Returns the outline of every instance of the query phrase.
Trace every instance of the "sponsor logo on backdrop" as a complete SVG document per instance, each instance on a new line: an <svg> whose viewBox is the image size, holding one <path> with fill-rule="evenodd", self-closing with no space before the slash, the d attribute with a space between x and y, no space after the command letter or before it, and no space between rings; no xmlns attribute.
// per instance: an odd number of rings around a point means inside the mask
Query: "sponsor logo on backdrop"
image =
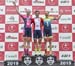
<svg viewBox="0 0 75 66"><path fill-rule="evenodd" d="M4 15L0 15L0 23L5 23L5 16Z"/></svg>
<svg viewBox="0 0 75 66"><path fill-rule="evenodd" d="M23 42L19 42L18 47L19 47L19 51L24 51L24 49L22 47L24 43Z"/></svg>
<svg viewBox="0 0 75 66"><path fill-rule="evenodd" d="M18 60L18 52L16 51L11 51L9 52L5 52L5 60Z"/></svg>
<svg viewBox="0 0 75 66"><path fill-rule="evenodd" d="M16 14L16 11L14 6L7 6L6 9L6 14Z"/></svg>
<svg viewBox="0 0 75 66"><path fill-rule="evenodd" d="M45 6L45 0L32 0L32 5L35 6Z"/></svg>
<svg viewBox="0 0 75 66"><path fill-rule="evenodd" d="M75 51L75 42L73 42L72 49L73 47L73 51Z"/></svg>
<svg viewBox="0 0 75 66"><path fill-rule="evenodd" d="M35 0L32 2L37 3L44 3L44 1L42 0Z"/></svg>
<svg viewBox="0 0 75 66"><path fill-rule="evenodd" d="M30 9L32 13L32 6L19 6L19 10L20 14L24 14L22 15L26 14L27 9Z"/></svg>
<svg viewBox="0 0 75 66"><path fill-rule="evenodd" d="M22 42L23 40L23 33L19 33L19 41Z"/></svg>
<svg viewBox="0 0 75 66"><path fill-rule="evenodd" d="M52 51L59 51L59 46L58 42L52 42Z"/></svg>
<svg viewBox="0 0 75 66"><path fill-rule="evenodd" d="M0 61L4 61L4 52L0 52Z"/></svg>
<svg viewBox="0 0 75 66"><path fill-rule="evenodd" d="M6 33L5 37L5 41L8 42L18 42L18 33Z"/></svg>
<svg viewBox="0 0 75 66"><path fill-rule="evenodd" d="M19 33L23 33L24 29L24 24L19 24Z"/></svg>
<svg viewBox="0 0 75 66"><path fill-rule="evenodd" d="M62 51L71 51L72 49L72 43L70 42L60 42L59 46L60 45L59 47L61 52Z"/></svg>
<svg viewBox="0 0 75 66"><path fill-rule="evenodd" d="M75 15L72 15L72 23L75 24Z"/></svg>
<svg viewBox="0 0 75 66"><path fill-rule="evenodd" d="M4 33L5 31L5 24L0 24L0 33Z"/></svg>
<svg viewBox="0 0 75 66"><path fill-rule="evenodd" d="M53 40L54 42L58 42L58 33L53 33Z"/></svg>
<svg viewBox="0 0 75 66"><path fill-rule="evenodd" d="M75 60L75 50L73 53L73 60Z"/></svg>
<svg viewBox="0 0 75 66"><path fill-rule="evenodd" d="M59 6L59 10L60 12L63 11L65 12L63 13L67 15L72 14L72 7L70 6L64 6L66 7L62 6Z"/></svg>
<svg viewBox="0 0 75 66"><path fill-rule="evenodd" d="M17 26L13 25L9 27L11 28L7 30L12 31L14 32L15 29L13 28Z"/></svg>
<svg viewBox="0 0 75 66"><path fill-rule="evenodd" d="M5 37L8 39L17 39L17 37L15 37L8 35L10 36Z"/></svg>
<svg viewBox="0 0 75 66"><path fill-rule="evenodd" d="M33 12L33 15L35 11L38 10L40 11L40 14L44 14L45 12L45 7L43 6L38 7L40 6L33 6L33 10L32 8Z"/></svg>
<svg viewBox="0 0 75 66"><path fill-rule="evenodd" d="M58 0L47 0L46 3L48 5L52 5L50 6L54 5L58 5Z"/></svg>
<svg viewBox="0 0 75 66"><path fill-rule="evenodd" d="M58 33L58 27L60 27L56 24L51 24L52 28L52 33Z"/></svg>
<svg viewBox="0 0 75 66"><path fill-rule="evenodd" d="M4 15L5 13L5 6L0 6L0 15Z"/></svg>
<svg viewBox="0 0 75 66"><path fill-rule="evenodd" d="M0 33L0 42L2 42L6 39L4 39L5 35L4 33Z"/></svg>
<svg viewBox="0 0 75 66"><path fill-rule="evenodd" d="M0 51L4 51L5 49L5 44L2 42L0 42Z"/></svg>
<svg viewBox="0 0 75 66"><path fill-rule="evenodd" d="M72 33L72 41L75 42L75 33Z"/></svg>
<svg viewBox="0 0 75 66"><path fill-rule="evenodd" d="M6 15L6 23L9 24L18 24L19 22L19 15Z"/></svg>
<svg viewBox="0 0 75 66"><path fill-rule="evenodd" d="M6 5L11 6L9 5L13 5L12 2L16 2L17 6L19 4L19 0L5 0Z"/></svg>
<svg viewBox="0 0 75 66"><path fill-rule="evenodd" d="M72 5L72 1L70 0L59 0L59 6L71 6Z"/></svg>
<svg viewBox="0 0 75 66"><path fill-rule="evenodd" d="M72 24L72 15L62 15L59 21L60 24Z"/></svg>
<svg viewBox="0 0 75 66"><path fill-rule="evenodd" d="M1 33L0 35L0 40L2 40L2 36L3 37Z"/></svg>
<svg viewBox="0 0 75 66"><path fill-rule="evenodd" d="M75 15L75 6L72 6L72 14Z"/></svg>
<svg viewBox="0 0 75 66"><path fill-rule="evenodd" d="M59 41L62 42L72 42L72 33L60 33L59 36Z"/></svg>
<svg viewBox="0 0 75 66"><path fill-rule="evenodd" d="M72 57L72 51L61 51L59 54L59 59L62 60L72 60L73 55Z"/></svg>
<svg viewBox="0 0 75 66"><path fill-rule="evenodd" d="M50 13L50 15L58 15L59 13L58 9L59 11L58 6L46 6L46 11L49 11Z"/></svg>
<svg viewBox="0 0 75 66"><path fill-rule="evenodd" d="M5 46L5 50L8 51L18 51L18 43L16 42L6 42Z"/></svg>
<svg viewBox="0 0 75 66"><path fill-rule="evenodd" d="M70 32L68 33L72 32L72 25L70 24L60 24L59 27L59 32L61 32L65 33L65 32L67 33Z"/></svg>
<svg viewBox="0 0 75 66"><path fill-rule="evenodd" d="M6 32L18 32L18 24L6 24Z"/></svg>
<svg viewBox="0 0 75 66"><path fill-rule="evenodd" d="M19 0L20 5L32 5L32 0Z"/></svg>

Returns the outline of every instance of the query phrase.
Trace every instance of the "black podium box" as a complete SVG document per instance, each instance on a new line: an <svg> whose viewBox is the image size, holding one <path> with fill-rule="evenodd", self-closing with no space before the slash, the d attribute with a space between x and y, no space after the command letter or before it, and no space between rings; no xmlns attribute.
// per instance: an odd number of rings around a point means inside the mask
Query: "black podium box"
<svg viewBox="0 0 75 66"><path fill-rule="evenodd" d="M51 56L53 55L48 56L44 56L38 55L40 56L24 56L22 57L22 61L24 65L27 65L32 66L30 65L35 66L47 66L55 64L57 62L56 57L57 56ZM28 63L29 63L29 64L28 65Z"/></svg>
<svg viewBox="0 0 75 66"><path fill-rule="evenodd" d="M74 66L74 61L70 60L59 60L61 61L57 60L56 56L51 56L53 55L48 56L44 56L38 55L40 56L23 56L21 61L17 60L10 60L4 61L4 66Z"/></svg>

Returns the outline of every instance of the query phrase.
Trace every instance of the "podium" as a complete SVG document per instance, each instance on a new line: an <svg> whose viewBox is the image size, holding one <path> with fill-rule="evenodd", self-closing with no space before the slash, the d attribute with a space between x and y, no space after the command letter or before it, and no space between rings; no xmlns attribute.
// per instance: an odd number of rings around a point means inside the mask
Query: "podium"
<svg viewBox="0 0 75 66"><path fill-rule="evenodd" d="M37 56L23 56L21 61L17 60L7 60L4 62L4 66L74 66L74 61L70 60L59 60L61 61L57 60L56 56L51 56L53 55L47 56L43 56L39 55Z"/></svg>
<svg viewBox="0 0 75 66"><path fill-rule="evenodd" d="M48 66L53 65L57 60L56 61L56 56L51 56L53 55L48 56L44 56L38 55L40 56L30 56L32 57L28 56L23 56L22 59L23 64L27 66L32 66L30 65L35 66L46 66L44 65Z"/></svg>

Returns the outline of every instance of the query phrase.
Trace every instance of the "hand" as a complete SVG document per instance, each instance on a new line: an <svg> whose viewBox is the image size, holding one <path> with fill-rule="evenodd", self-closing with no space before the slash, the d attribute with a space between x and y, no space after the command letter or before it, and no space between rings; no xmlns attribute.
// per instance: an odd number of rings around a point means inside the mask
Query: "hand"
<svg viewBox="0 0 75 66"><path fill-rule="evenodd" d="M14 2L13 3L16 7L16 3Z"/></svg>

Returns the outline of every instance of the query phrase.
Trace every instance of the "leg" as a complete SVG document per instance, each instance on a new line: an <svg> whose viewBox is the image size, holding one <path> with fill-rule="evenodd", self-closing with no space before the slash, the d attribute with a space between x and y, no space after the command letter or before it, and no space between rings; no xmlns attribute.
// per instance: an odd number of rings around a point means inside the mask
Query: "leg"
<svg viewBox="0 0 75 66"><path fill-rule="evenodd" d="M30 39L32 38L28 37L27 38L27 55L29 55L29 51L30 45Z"/></svg>
<svg viewBox="0 0 75 66"><path fill-rule="evenodd" d="M33 33L34 40L34 42L35 46L34 44L35 53L37 50L37 30L34 30L34 35Z"/></svg>
<svg viewBox="0 0 75 66"><path fill-rule="evenodd" d="M50 29L48 33L48 35L49 47L50 52L49 55L52 55L52 44L51 46L52 42L51 44L52 40L52 30L50 26Z"/></svg>
<svg viewBox="0 0 75 66"><path fill-rule="evenodd" d="M47 29L44 29L44 35L45 47L45 55L47 56L48 55L47 48L48 36L47 37L48 31Z"/></svg>
<svg viewBox="0 0 75 66"><path fill-rule="evenodd" d="M27 37L24 37L24 55L27 55L27 48L26 44L27 40Z"/></svg>
<svg viewBox="0 0 75 66"><path fill-rule="evenodd" d="M47 55L47 38L46 37L44 38L45 44L45 55Z"/></svg>
<svg viewBox="0 0 75 66"><path fill-rule="evenodd" d="M23 47L26 48L27 37L24 37L23 41L24 43Z"/></svg>
<svg viewBox="0 0 75 66"><path fill-rule="evenodd" d="M38 48L40 52L41 50L41 44L42 38L39 38L38 41Z"/></svg>
<svg viewBox="0 0 75 66"><path fill-rule="evenodd" d="M26 51L27 51L27 55L29 55L29 51L30 45L31 33L31 28L27 28L25 33L27 33L25 35L27 36L26 41L27 39Z"/></svg>
<svg viewBox="0 0 75 66"><path fill-rule="evenodd" d="M31 38L29 36L27 39L27 47L29 50L30 46L30 42Z"/></svg>
<svg viewBox="0 0 75 66"><path fill-rule="evenodd" d="M41 50L41 44L42 38L42 34L41 30L38 30L37 35L38 33L38 49L39 53Z"/></svg>
<svg viewBox="0 0 75 66"><path fill-rule="evenodd" d="M52 38L49 38L49 45L50 51L49 55L52 55L52 45L51 41L52 43Z"/></svg>
<svg viewBox="0 0 75 66"><path fill-rule="evenodd" d="M34 48L36 52L37 50L37 40L38 39L34 38L34 45L35 43Z"/></svg>

